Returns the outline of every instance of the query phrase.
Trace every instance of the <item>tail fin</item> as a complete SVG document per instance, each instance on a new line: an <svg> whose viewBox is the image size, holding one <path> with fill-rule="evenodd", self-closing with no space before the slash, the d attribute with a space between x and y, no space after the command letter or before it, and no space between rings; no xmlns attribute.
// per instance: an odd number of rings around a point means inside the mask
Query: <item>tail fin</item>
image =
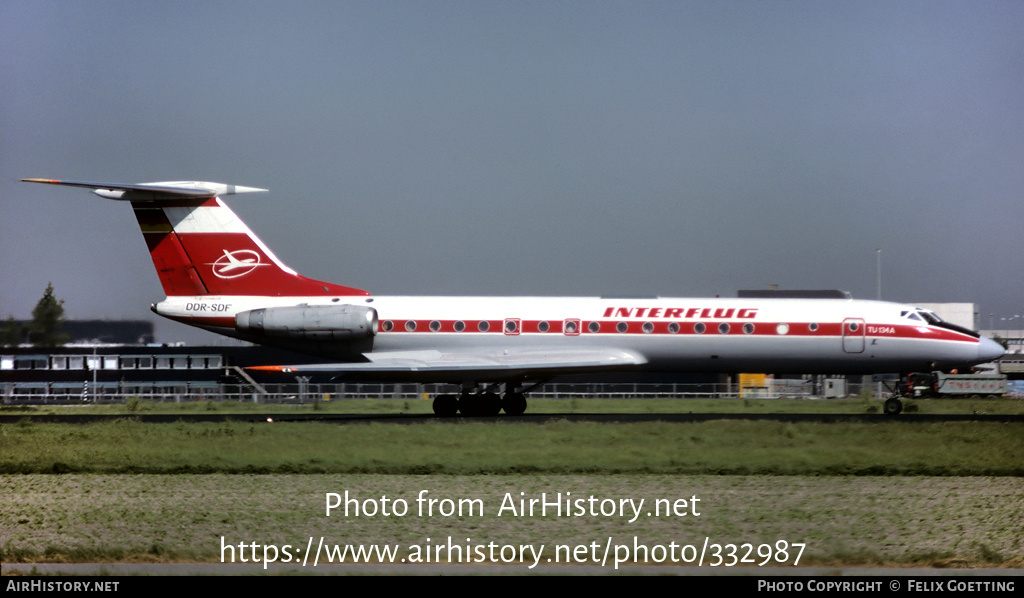
<svg viewBox="0 0 1024 598"><path fill-rule="evenodd" d="M101 197L127 201L131 203L165 292L169 296L215 295L326 296L369 295L366 291L311 279L302 276L281 262L218 196L240 193L266 191L262 189L203 182L167 182L130 185L37 179L22 179L23 181L90 188Z"/></svg>

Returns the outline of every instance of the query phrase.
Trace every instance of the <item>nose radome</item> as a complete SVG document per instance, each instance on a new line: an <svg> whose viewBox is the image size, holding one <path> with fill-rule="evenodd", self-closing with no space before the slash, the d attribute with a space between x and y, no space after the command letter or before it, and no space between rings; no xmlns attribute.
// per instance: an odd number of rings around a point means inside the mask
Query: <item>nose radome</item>
<svg viewBox="0 0 1024 598"><path fill-rule="evenodd" d="M981 337L978 348L978 358L981 363L993 361L1002 356L1005 352L1004 348L998 343L989 338Z"/></svg>

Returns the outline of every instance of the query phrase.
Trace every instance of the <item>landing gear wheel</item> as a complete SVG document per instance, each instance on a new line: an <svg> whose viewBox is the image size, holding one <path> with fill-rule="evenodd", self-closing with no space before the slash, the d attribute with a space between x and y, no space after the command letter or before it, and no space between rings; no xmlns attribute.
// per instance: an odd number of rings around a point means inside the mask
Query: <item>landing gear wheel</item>
<svg viewBox="0 0 1024 598"><path fill-rule="evenodd" d="M485 392L481 393L471 394L467 393L463 394L459 400L459 410L463 416L472 417L488 417L498 415L501 409L501 398L498 394Z"/></svg>
<svg viewBox="0 0 1024 598"><path fill-rule="evenodd" d="M893 397L886 400L884 404L884 412L888 415L897 415L901 412L903 407L901 402L899 398Z"/></svg>
<svg viewBox="0 0 1024 598"><path fill-rule="evenodd" d="M515 416L523 414L527 407L527 403L525 395L521 393L507 393L502 402L502 406L506 414Z"/></svg>
<svg viewBox="0 0 1024 598"><path fill-rule="evenodd" d="M493 417L498 415L502 408L502 401L500 396L495 393L483 393L478 396L479 406L479 414L485 416Z"/></svg>
<svg viewBox="0 0 1024 598"><path fill-rule="evenodd" d="M454 395L439 395L434 398L432 407L435 414L440 417L453 417L457 414L459 407L459 403L458 398Z"/></svg>
<svg viewBox="0 0 1024 598"><path fill-rule="evenodd" d="M464 392L459 396L458 403L458 410L460 415L467 417L471 417L479 415L479 407L478 402L469 392Z"/></svg>

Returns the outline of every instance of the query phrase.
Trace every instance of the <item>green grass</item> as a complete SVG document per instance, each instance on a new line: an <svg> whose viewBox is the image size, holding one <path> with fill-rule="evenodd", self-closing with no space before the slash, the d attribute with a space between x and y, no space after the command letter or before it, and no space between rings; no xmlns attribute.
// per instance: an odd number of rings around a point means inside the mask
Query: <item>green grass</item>
<svg viewBox="0 0 1024 598"><path fill-rule="evenodd" d="M701 544L705 537L716 543L774 543L780 540L806 543L802 566L1020 567L1024 562L1019 524L1024 510L1024 483L1020 477L820 476L695 476L632 474L606 475L227 475L0 475L0 496L7 498L0 512L0 562L103 562L220 561L222 542L305 545L309 537L329 543L397 544L405 555L413 544L444 543L449 535L461 541L541 545L550 556L556 544L583 545L613 539L616 544ZM643 499L648 510L656 500L699 498L699 515L646 515L635 521L620 516L497 515L505 495L536 497L568 492L575 497ZM339 510L325 517L325 492L348 493L359 502L386 498L405 500L411 507L405 516L364 516ZM452 516L419 512L416 500L425 489L434 499L477 499L484 510ZM508 568L509 574L529 573L521 564ZM308 573L324 572L308 566Z"/></svg>
<svg viewBox="0 0 1024 598"><path fill-rule="evenodd" d="M701 423L569 423L433 422L406 425L386 424L256 423L146 424L128 420L90 424L42 424L25 422L0 426L0 473L376 473L401 474L640 473L771 475L855 475L1024 476L1024 425L982 422L919 424L900 423L798 423L720 420Z"/></svg>
<svg viewBox="0 0 1024 598"><path fill-rule="evenodd" d="M1019 567L1024 549L1019 522L1024 520L1024 423L902 423L898 417L876 423L799 423L729 420L694 423L514 423L498 418L489 422L438 420L409 424L244 423L240 422L147 424L129 419L138 413L429 413L429 400L344 400L314 407L210 402L180 404L139 402L131 406L0 408L1 414L104 413L124 415L126 419L94 424L45 424L28 421L0 425L0 494L8 499L0 513L0 561L218 561L220 540L286 544L325 534L330 542L400 543L406 546L449 535L518 544L588 543L607 536L626 543L636 536L648 543L693 543L706 536L720 542L807 542L803 565L836 566ZM423 488L440 498L481 497L492 510L506 493L572 492L574 496L671 498L702 497L703 516L627 522L618 518L500 518L493 515L453 520L434 517L323 517L324 493L350 491L361 497L403 497L412 501ZM577 399L531 401L531 413L682 412L864 413L879 402L861 399L830 401ZM919 413L1019 412L1022 400L915 400Z"/></svg>

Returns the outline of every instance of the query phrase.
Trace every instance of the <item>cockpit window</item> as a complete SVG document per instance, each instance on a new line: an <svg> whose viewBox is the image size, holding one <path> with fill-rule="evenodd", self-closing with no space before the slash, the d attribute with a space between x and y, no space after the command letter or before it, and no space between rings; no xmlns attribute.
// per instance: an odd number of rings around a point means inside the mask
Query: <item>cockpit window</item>
<svg viewBox="0 0 1024 598"><path fill-rule="evenodd" d="M916 311L908 313L907 317L916 320L922 320L932 326L936 326L968 335L975 338L979 338L979 334L973 330L947 322L942 319L932 311L920 308L917 308Z"/></svg>
<svg viewBox="0 0 1024 598"><path fill-rule="evenodd" d="M918 315L916 311L902 311L901 316L912 320L919 321L923 321L923 319Z"/></svg>

